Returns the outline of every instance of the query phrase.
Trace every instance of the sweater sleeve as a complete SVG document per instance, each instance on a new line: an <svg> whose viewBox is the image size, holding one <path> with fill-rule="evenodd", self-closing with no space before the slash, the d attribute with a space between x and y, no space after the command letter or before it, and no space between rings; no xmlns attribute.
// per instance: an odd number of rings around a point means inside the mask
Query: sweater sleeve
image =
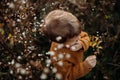
<svg viewBox="0 0 120 80"><path fill-rule="evenodd" d="M53 42L52 41L51 46L49 51L54 51L55 50L55 46L56 46L55 42Z"/></svg>
<svg viewBox="0 0 120 80"><path fill-rule="evenodd" d="M73 75L75 79L81 78L82 77L89 73L92 69L87 66L88 65L83 62L73 67L73 72L74 74Z"/></svg>
<svg viewBox="0 0 120 80"><path fill-rule="evenodd" d="M80 41L85 52L89 47L90 40L89 37L87 33L82 31L80 35Z"/></svg>
<svg viewBox="0 0 120 80"><path fill-rule="evenodd" d="M78 64L73 67L73 72L74 74L73 75L75 78L76 79L80 78L84 76L90 72L91 71L91 67L90 69L88 63L87 65L84 61ZM89 47L90 40L89 37L87 33L82 31L80 35L80 39L79 37L81 43L84 50L85 52Z"/></svg>

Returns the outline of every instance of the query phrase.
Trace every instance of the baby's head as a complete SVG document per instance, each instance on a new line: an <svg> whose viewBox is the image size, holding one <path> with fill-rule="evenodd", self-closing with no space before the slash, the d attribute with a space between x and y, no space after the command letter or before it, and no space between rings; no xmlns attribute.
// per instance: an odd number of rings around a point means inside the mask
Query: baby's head
<svg viewBox="0 0 120 80"><path fill-rule="evenodd" d="M63 43L68 39L74 38L73 37L78 35L79 33L80 35L81 30L81 26L79 21L74 15L69 12L61 10L55 10L53 11L52 11L49 13L48 14L45 18L44 21L44 26L45 24L43 31L48 38L53 41L59 43Z"/></svg>

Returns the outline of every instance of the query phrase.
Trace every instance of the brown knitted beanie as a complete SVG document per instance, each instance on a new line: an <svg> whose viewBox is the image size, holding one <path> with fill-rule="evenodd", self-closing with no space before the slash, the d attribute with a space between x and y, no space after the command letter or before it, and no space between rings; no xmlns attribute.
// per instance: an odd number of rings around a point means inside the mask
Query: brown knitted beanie
<svg viewBox="0 0 120 80"><path fill-rule="evenodd" d="M74 37L76 35L80 34L81 30L81 26L79 21L74 15L69 12L61 10L54 10L47 14L44 20L44 25L45 23L44 29L45 27L44 32L49 39L58 43L63 43L68 39Z"/></svg>

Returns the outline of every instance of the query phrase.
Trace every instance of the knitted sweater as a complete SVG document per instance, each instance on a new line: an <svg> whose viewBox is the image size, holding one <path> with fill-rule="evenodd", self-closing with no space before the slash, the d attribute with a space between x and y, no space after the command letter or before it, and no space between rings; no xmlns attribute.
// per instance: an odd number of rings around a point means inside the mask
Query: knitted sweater
<svg viewBox="0 0 120 80"><path fill-rule="evenodd" d="M51 46L50 51L54 51L55 54L51 56L51 59L54 66L55 67L57 68L57 73L60 73L62 76L62 80L75 80L82 77L88 73L91 69L89 69L89 65L86 64L83 60L83 55L84 51L85 51L87 50L89 46L89 42L90 40L87 33L82 31L80 34L80 38L79 39L83 47L83 48L77 51L72 51L68 48L64 47L60 49L57 49L57 46L60 44L53 42L52 42Z"/></svg>

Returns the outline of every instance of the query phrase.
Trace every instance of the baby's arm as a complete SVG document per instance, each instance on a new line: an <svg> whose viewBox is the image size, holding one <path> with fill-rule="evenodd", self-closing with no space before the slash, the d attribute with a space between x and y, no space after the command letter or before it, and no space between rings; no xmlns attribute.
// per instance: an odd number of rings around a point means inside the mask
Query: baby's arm
<svg viewBox="0 0 120 80"><path fill-rule="evenodd" d="M73 75L77 78L78 78L82 77L88 73L90 71L91 71L92 68L95 67L96 63L96 56L95 55L89 56L85 59L86 60L81 63L75 66L74 65L73 72L73 73L77 73ZM81 49L83 49L85 51L89 48L89 44L90 40L88 34L85 32L81 32L79 40L79 44L77 44L78 50ZM76 46L76 45L75 44L75 46Z"/></svg>
<svg viewBox="0 0 120 80"><path fill-rule="evenodd" d="M81 32L81 33L80 37L81 35L80 42L81 43L84 50L85 51L89 48L89 44L90 40L87 33L83 32ZM95 67L96 63L96 56L94 55L90 55L92 56L88 56L85 60L84 63L90 68L91 68Z"/></svg>
<svg viewBox="0 0 120 80"><path fill-rule="evenodd" d="M82 46L82 47L84 50L85 52L89 47L90 39L87 33L82 31L80 35L80 39L79 37L80 41L80 42Z"/></svg>
<svg viewBox="0 0 120 80"><path fill-rule="evenodd" d="M91 71L94 66L95 68L96 62L96 56L92 55L92 56L87 57L84 62L79 63L79 64L74 66L73 68L73 72L74 74L73 75L75 78L76 79L80 78L84 76L90 72Z"/></svg>
<svg viewBox="0 0 120 80"><path fill-rule="evenodd" d="M78 39L75 44L70 47L71 50L73 51L77 51L81 49L83 49L85 51L88 49L90 40L88 34L87 33L82 31Z"/></svg>

